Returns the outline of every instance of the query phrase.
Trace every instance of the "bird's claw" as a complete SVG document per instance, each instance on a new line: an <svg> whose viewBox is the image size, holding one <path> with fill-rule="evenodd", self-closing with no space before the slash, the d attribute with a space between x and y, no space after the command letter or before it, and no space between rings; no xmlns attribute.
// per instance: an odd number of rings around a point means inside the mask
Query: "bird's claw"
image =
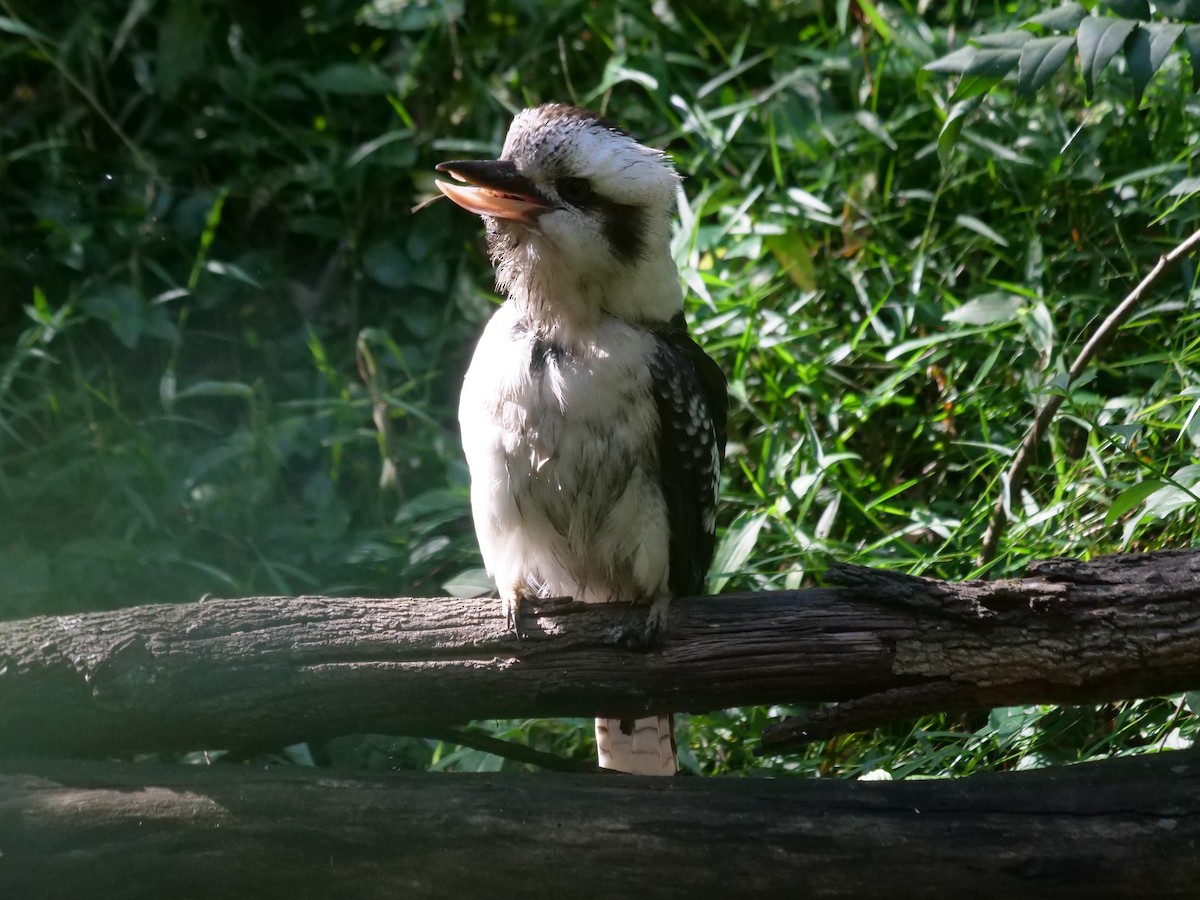
<svg viewBox="0 0 1200 900"><path fill-rule="evenodd" d="M503 596L502 602L505 618L506 628L519 639L523 639L529 635L522 624L522 608L524 597L519 593Z"/></svg>
<svg viewBox="0 0 1200 900"><path fill-rule="evenodd" d="M657 648L662 644L667 622L670 601L670 597L659 597L652 601L643 636L644 645L648 648Z"/></svg>

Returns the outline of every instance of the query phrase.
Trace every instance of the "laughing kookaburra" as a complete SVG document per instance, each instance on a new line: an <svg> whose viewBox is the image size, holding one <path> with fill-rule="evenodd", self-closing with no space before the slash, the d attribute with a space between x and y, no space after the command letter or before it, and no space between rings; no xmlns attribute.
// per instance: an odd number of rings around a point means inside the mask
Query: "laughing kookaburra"
<svg viewBox="0 0 1200 900"><path fill-rule="evenodd" d="M571 596L582 602L634 601L651 605L651 625L660 624L669 597L699 593L712 556L720 464L724 454L727 401L725 377L686 332L678 274L669 249L672 216L680 180L668 159L587 110L550 103L519 113L511 124L500 160L447 162L436 166L460 183L437 182L441 191L458 205L484 217L499 290L507 297L483 332L464 382L459 417L470 474L473 517L482 554L514 626L518 628L522 598ZM670 715L635 720L596 720L601 767L643 774L674 774L677 762Z"/></svg>

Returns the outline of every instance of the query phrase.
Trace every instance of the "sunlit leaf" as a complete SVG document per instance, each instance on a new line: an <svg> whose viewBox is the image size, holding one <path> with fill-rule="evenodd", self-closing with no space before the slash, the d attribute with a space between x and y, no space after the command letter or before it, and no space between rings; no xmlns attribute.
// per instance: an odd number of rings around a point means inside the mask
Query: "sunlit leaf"
<svg viewBox="0 0 1200 900"><path fill-rule="evenodd" d="M986 238L1003 247L1009 246L1007 240L975 216L960 214L955 217L956 223Z"/></svg>
<svg viewBox="0 0 1200 900"><path fill-rule="evenodd" d="M1166 486L1165 482L1153 479L1148 479L1128 487L1115 497L1105 516L1105 525L1111 526L1126 513L1143 502L1149 496Z"/></svg>
<svg viewBox="0 0 1200 900"><path fill-rule="evenodd" d="M745 564L756 544L761 530L766 521L765 512L740 517L730 526L722 537L716 549L710 571L708 590L712 593L720 593L733 575L737 574Z"/></svg>
<svg viewBox="0 0 1200 900"><path fill-rule="evenodd" d="M1017 321L1021 309L1025 302L1022 298L1002 292L988 294L972 299L956 309L944 313L943 320L971 325L989 325Z"/></svg>
<svg viewBox="0 0 1200 900"><path fill-rule="evenodd" d="M766 236L765 243L779 263L782 271L786 274L795 286L803 290L813 290L816 286L816 277L812 257L812 249L799 231L793 229L789 229L782 234Z"/></svg>
<svg viewBox="0 0 1200 900"><path fill-rule="evenodd" d="M1175 484L1166 484L1147 498L1142 515L1157 519L1163 518L1180 509L1200 504L1197 498L1200 493L1200 464L1191 464L1183 467L1173 473L1172 479Z"/></svg>

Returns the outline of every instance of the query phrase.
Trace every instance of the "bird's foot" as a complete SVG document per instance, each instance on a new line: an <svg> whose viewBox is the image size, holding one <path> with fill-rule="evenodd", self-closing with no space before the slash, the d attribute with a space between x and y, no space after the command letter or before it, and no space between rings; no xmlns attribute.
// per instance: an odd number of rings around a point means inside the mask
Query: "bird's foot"
<svg viewBox="0 0 1200 900"><path fill-rule="evenodd" d="M522 620L523 606L525 599L524 595L518 591L504 592L501 598L507 629L519 639L523 639L528 636Z"/></svg>
<svg viewBox="0 0 1200 900"><path fill-rule="evenodd" d="M669 595L657 598L652 601L643 637L644 645L650 649L661 647L666 628L670 599Z"/></svg>

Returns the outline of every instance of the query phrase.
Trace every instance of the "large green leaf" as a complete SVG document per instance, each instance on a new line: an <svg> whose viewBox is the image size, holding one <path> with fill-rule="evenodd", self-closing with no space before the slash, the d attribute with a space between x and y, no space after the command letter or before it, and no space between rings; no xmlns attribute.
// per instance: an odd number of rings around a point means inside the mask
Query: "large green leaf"
<svg viewBox="0 0 1200 900"><path fill-rule="evenodd" d="M958 49L925 65L924 69L945 74L962 74L971 66L980 50L977 46L967 46Z"/></svg>
<svg viewBox="0 0 1200 900"><path fill-rule="evenodd" d="M1080 57L1080 66L1084 79L1086 93L1089 101L1093 95L1095 82L1108 64L1122 48L1126 41L1137 26L1137 22L1127 19L1100 17L1086 19L1080 24L1077 36L1077 41Z"/></svg>
<svg viewBox="0 0 1200 900"><path fill-rule="evenodd" d="M1179 24L1161 23L1143 23L1130 37L1125 47L1126 57L1133 84L1135 104L1140 104L1143 93L1150 80L1163 62L1185 27Z"/></svg>
<svg viewBox="0 0 1200 900"><path fill-rule="evenodd" d="M1140 504L1147 498L1167 486L1166 482L1154 478L1137 483L1122 491L1113 501L1105 517L1105 524L1111 526L1124 514Z"/></svg>
<svg viewBox="0 0 1200 900"><path fill-rule="evenodd" d="M1028 31L1024 30L1010 30L989 34L981 35L973 39L973 43L980 47L987 48L1020 48L1034 36Z"/></svg>
<svg viewBox="0 0 1200 900"><path fill-rule="evenodd" d="M1163 16L1191 21L1200 20L1200 0L1159 0L1155 4L1155 8Z"/></svg>
<svg viewBox="0 0 1200 900"><path fill-rule="evenodd" d="M1027 20L1024 24L1039 26L1050 30L1063 32L1067 31L1074 32L1087 15L1087 10L1078 2L1069 2L1061 6L1041 13Z"/></svg>
<svg viewBox="0 0 1200 900"><path fill-rule="evenodd" d="M1075 45L1075 37L1057 36L1031 40L1023 46L1018 71L1018 92L1027 95L1032 95L1046 83L1062 65Z"/></svg>

